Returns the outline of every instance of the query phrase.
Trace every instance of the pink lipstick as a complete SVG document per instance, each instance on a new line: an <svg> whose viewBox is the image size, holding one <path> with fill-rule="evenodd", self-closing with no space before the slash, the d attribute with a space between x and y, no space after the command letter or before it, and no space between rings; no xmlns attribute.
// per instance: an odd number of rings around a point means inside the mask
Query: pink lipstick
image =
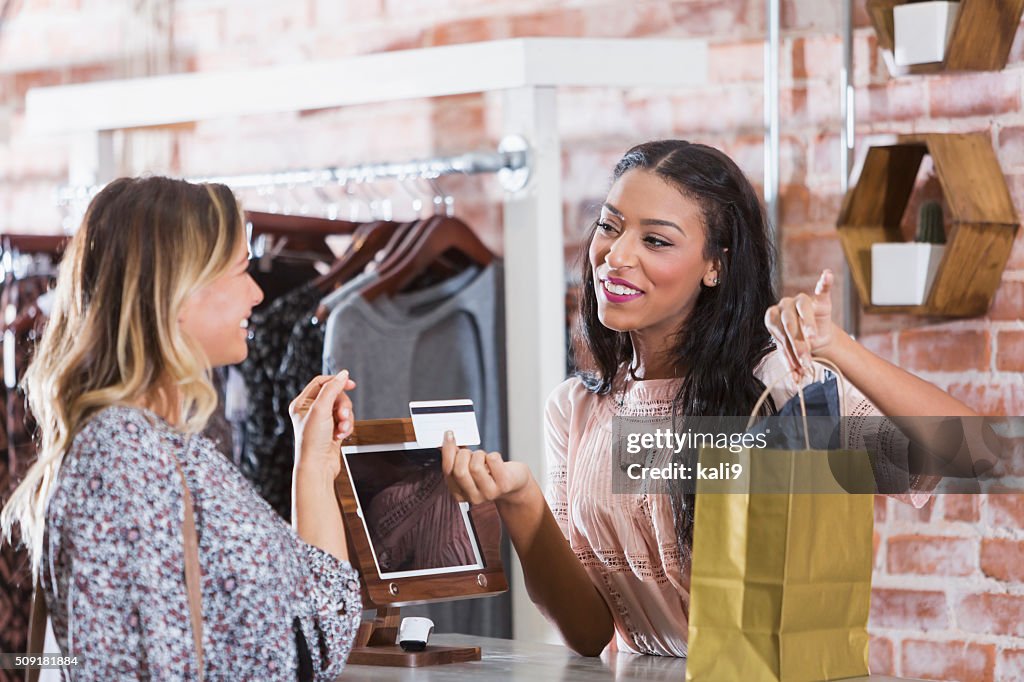
<svg viewBox="0 0 1024 682"><path fill-rule="evenodd" d="M600 280L599 286L606 300L613 303L625 303L636 299L644 295L643 291L638 289L631 283L626 280L612 277L608 277Z"/></svg>

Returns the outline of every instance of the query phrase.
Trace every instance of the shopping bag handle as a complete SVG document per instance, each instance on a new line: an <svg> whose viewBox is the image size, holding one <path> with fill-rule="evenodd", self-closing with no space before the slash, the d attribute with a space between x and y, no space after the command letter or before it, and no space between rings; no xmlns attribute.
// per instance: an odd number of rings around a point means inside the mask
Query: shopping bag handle
<svg viewBox="0 0 1024 682"><path fill-rule="evenodd" d="M812 361L820 364L831 370L837 377L841 416L845 416L847 412L846 399L846 378L836 365L830 361L823 358L816 358ZM783 374L767 386L754 406L747 424L746 430L750 429L753 425L761 408L774 388L787 378L788 374ZM811 449L809 441L809 429L807 419L806 405L802 385L798 379L797 390L801 407L801 415L803 424L805 445L806 449ZM843 448L847 449L845 434L840 421L841 439L844 443Z"/></svg>

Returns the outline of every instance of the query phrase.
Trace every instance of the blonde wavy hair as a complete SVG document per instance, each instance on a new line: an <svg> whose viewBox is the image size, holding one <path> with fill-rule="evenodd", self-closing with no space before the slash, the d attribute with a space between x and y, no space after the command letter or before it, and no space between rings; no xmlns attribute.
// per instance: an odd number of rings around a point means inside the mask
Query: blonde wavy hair
<svg viewBox="0 0 1024 682"><path fill-rule="evenodd" d="M38 424L39 455L0 513L0 529L9 543L15 525L31 554L33 572L37 573L42 555L46 506L65 454L77 433L94 414L111 405L138 404L159 389L174 386L181 399L178 427L189 434L200 431L215 408L218 396L210 381L209 364L201 348L183 333L177 320L185 299L229 269L239 241L246 239L243 212L229 187L217 184L196 184L164 177L121 178L108 184L90 203L81 226L69 244L59 271L51 315L24 381L29 407Z"/></svg>

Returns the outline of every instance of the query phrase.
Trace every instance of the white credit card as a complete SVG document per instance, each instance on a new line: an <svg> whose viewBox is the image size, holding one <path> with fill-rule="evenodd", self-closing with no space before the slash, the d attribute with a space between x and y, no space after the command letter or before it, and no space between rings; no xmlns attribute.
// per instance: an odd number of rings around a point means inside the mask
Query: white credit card
<svg viewBox="0 0 1024 682"><path fill-rule="evenodd" d="M449 430L454 432L456 443L460 446L478 446L481 441L472 400L466 399L459 400L415 401L409 403L412 422L418 445L425 447L440 447L443 443L444 433Z"/></svg>

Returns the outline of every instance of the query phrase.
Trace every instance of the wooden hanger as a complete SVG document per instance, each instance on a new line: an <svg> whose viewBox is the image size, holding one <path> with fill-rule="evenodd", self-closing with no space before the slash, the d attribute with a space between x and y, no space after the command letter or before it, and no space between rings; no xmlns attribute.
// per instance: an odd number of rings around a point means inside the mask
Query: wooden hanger
<svg viewBox="0 0 1024 682"><path fill-rule="evenodd" d="M324 236L335 235L352 234L366 223L308 216L280 214L256 211L245 211L245 218L252 226L254 234L272 234L282 236L290 236L296 234Z"/></svg>
<svg viewBox="0 0 1024 682"><path fill-rule="evenodd" d="M381 222L367 223L356 232L351 243L346 251L335 263L328 272L313 280L312 284L325 294L362 272L369 263L373 261L381 250L388 247L416 223ZM325 320L331 311L321 302L314 313L316 319Z"/></svg>
<svg viewBox="0 0 1024 682"><path fill-rule="evenodd" d="M0 236L0 242L4 251L17 251L24 254L47 254L59 259L62 255L71 237L66 235L42 235L36 234L4 233Z"/></svg>
<svg viewBox="0 0 1024 682"><path fill-rule="evenodd" d="M326 273L316 278L312 283L325 294L359 274L375 257L377 253L389 243L394 235L402 233L416 223L400 223L388 221L366 223L357 229L350 244L345 253L340 256Z"/></svg>
<svg viewBox="0 0 1024 682"><path fill-rule="evenodd" d="M459 219L450 217L436 217L431 219L418 236L415 244L396 265L382 271L381 278L360 293L367 301L372 301L382 294L393 295L399 292L419 275L438 262L446 252L456 251L478 266L485 267L493 261L494 256L467 225Z"/></svg>
<svg viewBox="0 0 1024 682"><path fill-rule="evenodd" d="M434 227L439 221L444 220L445 216L435 215L414 223L404 234L396 234L384 249L382 249L378 258L378 271L383 276L406 259L415 248L426 232ZM440 271L445 276L457 274L462 268L453 266L441 256L431 267Z"/></svg>
<svg viewBox="0 0 1024 682"><path fill-rule="evenodd" d="M383 276L406 258L427 229L438 221L441 217L435 215L412 223L407 230L401 233L395 233L392 238L379 253L377 271Z"/></svg>
<svg viewBox="0 0 1024 682"><path fill-rule="evenodd" d="M326 244L325 237L333 235L345 235L354 233L363 223L309 216L279 214L256 211L245 211L245 218L252 227L252 235L257 236L262 234L286 238L288 250L322 255L325 260L334 261L334 253Z"/></svg>
<svg viewBox="0 0 1024 682"><path fill-rule="evenodd" d="M399 265L414 251L426 232L432 229L441 221L447 218L441 215L433 215L416 223L403 235L396 234L392 241L383 249L379 258L378 272L383 276ZM455 275L463 269L464 263L453 264L443 255L430 265L430 271L436 274L442 279Z"/></svg>

